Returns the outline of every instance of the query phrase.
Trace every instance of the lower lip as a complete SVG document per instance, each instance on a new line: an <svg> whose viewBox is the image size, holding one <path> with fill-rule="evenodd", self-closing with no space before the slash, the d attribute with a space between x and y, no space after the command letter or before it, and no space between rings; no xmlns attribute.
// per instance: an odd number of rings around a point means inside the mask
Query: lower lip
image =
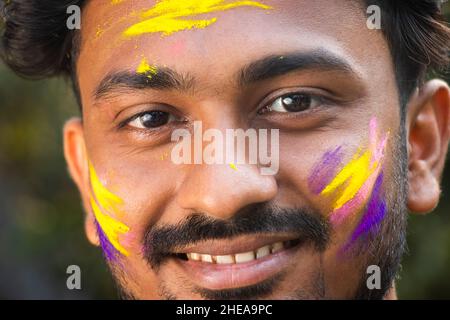
<svg viewBox="0 0 450 320"><path fill-rule="evenodd" d="M288 267L293 260L292 259L299 247L299 245L267 256L263 258L244 263L236 264L215 264L189 260L187 261L176 259L178 264L183 270L190 280L200 287L211 290L220 290L237 288L254 285L270 278Z"/></svg>

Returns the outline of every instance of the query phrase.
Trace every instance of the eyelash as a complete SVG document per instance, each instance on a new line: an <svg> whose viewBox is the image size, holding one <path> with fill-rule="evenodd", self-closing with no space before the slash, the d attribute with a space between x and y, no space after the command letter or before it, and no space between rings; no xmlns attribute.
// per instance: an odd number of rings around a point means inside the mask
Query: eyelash
<svg viewBox="0 0 450 320"><path fill-rule="evenodd" d="M132 121L136 120L141 117L152 112L162 112L166 113L171 114L170 112L157 109L150 109L152 110L147 110L136 114L120 122L117 127L119 128L117 129L122 129L129 125ZM152 130L150 129L145 129L148 130ZM155 129L157 129L156 127Z"/></svg>

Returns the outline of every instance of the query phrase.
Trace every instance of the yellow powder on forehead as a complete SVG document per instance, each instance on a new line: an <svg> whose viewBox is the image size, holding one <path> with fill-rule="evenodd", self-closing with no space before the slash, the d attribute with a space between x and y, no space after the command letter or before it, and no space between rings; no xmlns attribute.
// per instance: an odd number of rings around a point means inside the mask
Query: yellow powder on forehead
<svg viewBox="0 0 450 320"><path fill-rule="evenodd" d="M222 0L160 0L151 9L142 11L140 14L141 21L124 30L124 35L128 37L138 36L143 34L152 33L162 33L162 35L167 36L173 33L196 28L199 29L205 28L217 21L216 17L208 19L191 19L195 16L208 13L228 10L240 7L254 7L266 10L273 8L256 1L242 1L226 2Z"/></svg>
<svg viewBox="0 0 450 320"><path fill-rule="evenodd" d="M153 66L149 64L146 58L142 58L141 62L136 70L136 73L145 75L149 78L150 78L154 75L157 74L157 67Z"/></svg>

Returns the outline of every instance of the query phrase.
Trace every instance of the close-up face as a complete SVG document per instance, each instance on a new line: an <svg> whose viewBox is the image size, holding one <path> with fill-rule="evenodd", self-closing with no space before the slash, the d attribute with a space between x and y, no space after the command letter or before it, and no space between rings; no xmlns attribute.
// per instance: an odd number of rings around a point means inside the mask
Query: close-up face
<svg viewBox="0 0 450 320"><path fill-rule="evenodd" d="M153 299L316 299L395 298L394 282L404 250L408 210L425 214L437 205L449 134L449 92L444 81L435 81L414 92L407 107L402 104L392 52L384 34L379 30L367 27L366 7L362 1L335 0L187 1L129 1L91 0L84 3L75 72L82 105L82 116L67 123L64 129L64 151L70 173L80 192L86 214L85 228L88 239L100 247L124 298ZM381 271L381 285L373 291L367 285L368 272L374 265ZM226 139L246 131L256 133L245 137L242 144Z"/></svg>

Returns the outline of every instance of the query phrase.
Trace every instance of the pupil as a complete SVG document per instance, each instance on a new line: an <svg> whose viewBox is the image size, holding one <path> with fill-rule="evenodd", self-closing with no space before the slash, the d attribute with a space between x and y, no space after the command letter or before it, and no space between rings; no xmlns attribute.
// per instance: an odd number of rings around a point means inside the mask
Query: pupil
<svg viewBox="0 0 450 320"><path fill-rule="evenodd" d="M285 108L287 110L291 112L298 112L303 111L309 108L311 103L311 97L303 95L297 94L299 95L290 95L290 96L283 99L282 101Z"/></svg>
<svg viewBox="0 0 450 320"><path fill-rule="evenodd" d="M141 122L143 126L149 128L153 128L158 127L164 125L168 122L169 118L169 114L165 112L159 111L153 111L143 115L141 118Z"/></svg>

